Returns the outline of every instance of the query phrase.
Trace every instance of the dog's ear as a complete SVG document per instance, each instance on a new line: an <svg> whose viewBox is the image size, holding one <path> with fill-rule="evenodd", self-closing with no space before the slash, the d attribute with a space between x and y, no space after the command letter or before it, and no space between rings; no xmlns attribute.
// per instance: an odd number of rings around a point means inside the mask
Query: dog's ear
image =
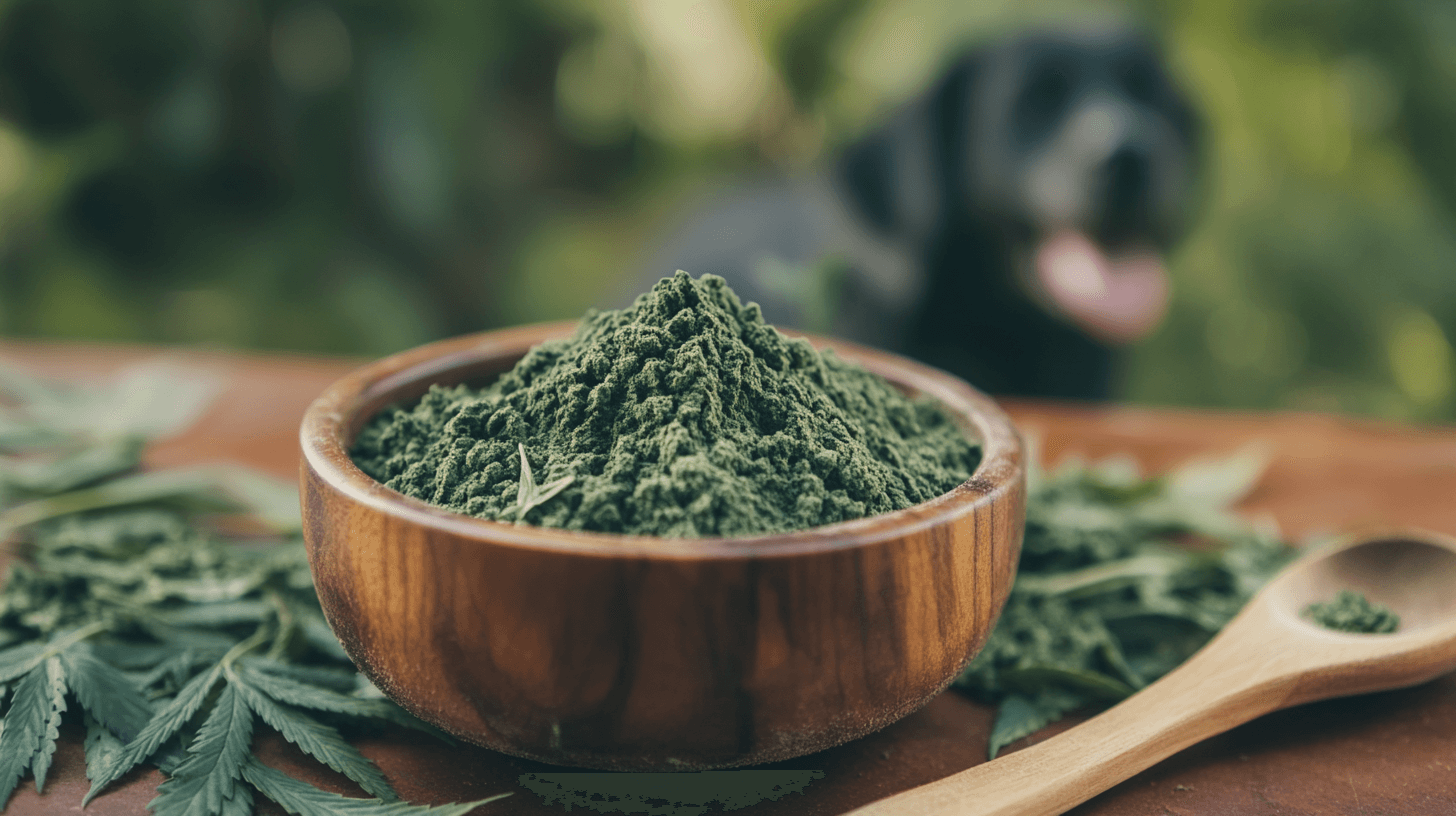
<svg viewBox="0 0 1456 816"><path fill-rule="evenodd" d="M945 72L929 93L903 106L890 120L849 147L839 158L835 171L837 184L854 209L883 237L922 246L941 226L950 210L959 205L958 180L964 178L970 102L980 59L973 54L961 59Z"/></svg>

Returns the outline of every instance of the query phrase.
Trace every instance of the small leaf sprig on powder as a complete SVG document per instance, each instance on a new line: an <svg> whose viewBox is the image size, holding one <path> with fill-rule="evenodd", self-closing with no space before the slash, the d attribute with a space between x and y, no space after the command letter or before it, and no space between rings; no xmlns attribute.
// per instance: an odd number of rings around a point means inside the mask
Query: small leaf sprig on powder
<svg viewBox="0 0 1456 816"><path fill-rule="evenodd" d="M1229 510L1258 482L1267 458L1252 448L1223 459L1194 460L1162 476L1144 477L1130 458L1113 458L1091 465L1073 458L1049 475L1036 470L1036 454L1030 452L1026 530L1017 580L988 643L956 681L961 690L999 706L988 748L989 755L1078 709L1104 707L1131 694L1186 660L1238 612L1247 599L1290 559L1294 551L1281 541L1271 522L1252 525Z"/></svg>
<svg viewBox="0 0 1456 816"><path fill-rule="evenodd" d="M252 472L223 466L136 473L144 441L177 431L201 414L211 393L176 369L147 364L127 371L103 390L66 389L0 366L0 466L0 529L13 552L0 603L0 811L27 771L43 791L64 716L79 715L84 720L86 769L92 785L83 805L139 764L154 764L168 775L149 807L156 816L252 813L256 792L296 814L464 814L486 801L430 808L400 802L383 774L343 737L354 725L391 723L442 735L378 695L356 672L321 616L300 538L296 489ZM251 753L253 733L270 728L303 751L357 783L371 799L339 797L263 765ZM219 514L248 518L255 535L223 534Z"/></svg>
<svg viewBox="0 0 1456 816"><path fill-rule="evenodd" d="M528 459L524 444L518 443L520 459L520 477L517 501L517 523L523 522L526 514L529 510L544 503L554 497L574 481L574 476L569 475L540 486L536 485Z"/></svg>

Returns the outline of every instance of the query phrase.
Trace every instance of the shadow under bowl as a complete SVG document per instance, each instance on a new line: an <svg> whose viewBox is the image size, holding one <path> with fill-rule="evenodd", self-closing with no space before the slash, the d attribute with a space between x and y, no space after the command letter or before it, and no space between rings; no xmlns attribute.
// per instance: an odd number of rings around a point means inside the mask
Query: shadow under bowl
<svg viewBox="0 0 1456 816"><path fill-rule="evenodd" d="M462 739L518 756L561 765L630 771L699 770L777 761L825 749L884 727L921 707L947 686L984 644L1011 588L1024 529L1025 479L1022 442L995 403L955 377L897 356L807 334L806 338L884 377L908 394L931 396L982 449L982 459L971 479L933 500L897 512L788 533L736 538L663 538L586 533L495 522L448 512L385 487L355 467L347 452L360 428L384 407L416 399L433 384L484 383L510 368L540 341L569 334L575 324L556 323L471 335L424 346L366 365L333 384L308 408L301 427L302 504L310 563L324 614L352 660L383 692L417 716Z"/></svg>

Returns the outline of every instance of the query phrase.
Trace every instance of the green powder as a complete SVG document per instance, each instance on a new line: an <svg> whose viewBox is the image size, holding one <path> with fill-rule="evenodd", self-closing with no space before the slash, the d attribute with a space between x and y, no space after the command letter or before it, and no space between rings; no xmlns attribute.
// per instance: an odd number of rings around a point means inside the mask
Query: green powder
<svg viewBox="0 0 1456 816"><path fill-rule="evenodd" d="M678 274L661 281L627 309L589 313L573 337L542 343L486 388L434 386L414 406L386 409L362 430L350 454L366 473L395 490L459 513L503 521L517 521L522 446L536 484L571 477L565 489L523 513L527 523L578 530L676 537L743 536L788 531L890 512L934 498L970 478L981 451L929 400L909 400L880 377L764 324L757 304L743 305L720 277Z"/></svg>
<svg viewBox="0 0 1456 816"><path fill-rule="evenodd" d="M1341 590L1332 602L1311 604L1303 611L1302 615L1327 628L1340 631L1359 633L1382 634L1395 632L1399 625L1399 616L1385 606L1372 603L1362 594L1349 590Z"/></svg>

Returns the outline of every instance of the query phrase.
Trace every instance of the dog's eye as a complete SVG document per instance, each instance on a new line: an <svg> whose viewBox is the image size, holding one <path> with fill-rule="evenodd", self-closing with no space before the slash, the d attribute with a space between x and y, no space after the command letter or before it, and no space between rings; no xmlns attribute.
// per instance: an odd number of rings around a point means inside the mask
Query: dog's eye
<svg viewBox="0 0 1456 816"><path fill-rule="evenodd" d="M1067 66L1057 63L1048 63L1040 66L1033 72L1018 98L1016 107L1018 129L1025 140L1034 140L1047 134L1065 111L1072 96L1073 86Z"/></svg>

